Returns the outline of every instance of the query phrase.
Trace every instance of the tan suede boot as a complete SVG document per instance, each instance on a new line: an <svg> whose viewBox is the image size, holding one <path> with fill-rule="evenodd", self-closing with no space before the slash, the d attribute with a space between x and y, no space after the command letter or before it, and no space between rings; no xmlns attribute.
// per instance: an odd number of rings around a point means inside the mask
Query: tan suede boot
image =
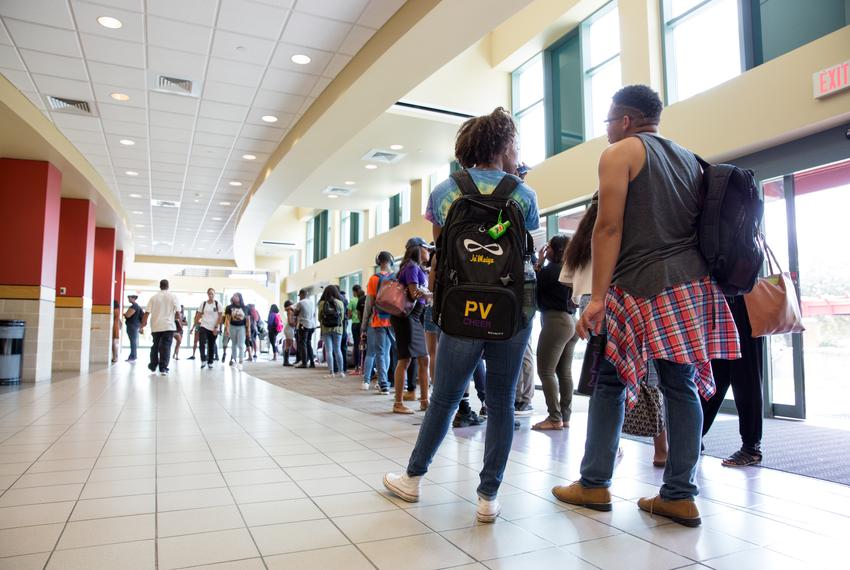
<svg viewBox="0 0 850 570"><path fill-rule="evenodd" d="M638 500L638 505L640 509L653 515L657 515L667 517L675 522L688 527L695 527L700 526L701 522L700 513L693 499L669 500L665 500L658 495L650 498L642 498Z"/></svg>
<svg viewBox="0 0 850 570"><path fill-rule="evenodd" d="M604 512L611 511L611 496L608 488L586 488L582 486L580 482L577 481L567 486L557 486L552 489L553 495L560 501L571 504L581 506L595 510Z"/></svg>

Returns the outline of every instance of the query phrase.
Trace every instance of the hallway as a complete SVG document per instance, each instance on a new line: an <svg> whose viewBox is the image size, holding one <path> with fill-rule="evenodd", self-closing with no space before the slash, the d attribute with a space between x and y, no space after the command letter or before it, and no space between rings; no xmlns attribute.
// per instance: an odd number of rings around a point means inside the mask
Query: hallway
<svg viewBox="0 0 850 570"><path fill-rule="evenodd" d="M481 465L483 428L456 430L447 437L430 471L420 504L412 505L391 498L382 490L381 473L402 468L415 440L422 414L405 417L384 413L390 399L359 390L357 379L329 380L322 371L293 371L265 362L247 364L242 372L220 367L208 372L185 360L173 363L170 377L150 377L143 365L121 365L83 377L0 390L0 568L184 568L225 563L214 568L527 568L827 568L839 567L839 540L850 532L850 488L763 469L725 470L715 458L705 458L700 469L702 528L687 529L637 511L635 498L654 493L662 471L650 467L651 447L623 439L624 454L612 490L616 497L613 513L599 513L556 503L549 488L576 477L584 443L585 412L575 413L572 428L556 434L530 432L527 418L517 436L500 497L504 512L494 526L474 523L476 475ZM539 393L535 411L544 410Z"/></svg>

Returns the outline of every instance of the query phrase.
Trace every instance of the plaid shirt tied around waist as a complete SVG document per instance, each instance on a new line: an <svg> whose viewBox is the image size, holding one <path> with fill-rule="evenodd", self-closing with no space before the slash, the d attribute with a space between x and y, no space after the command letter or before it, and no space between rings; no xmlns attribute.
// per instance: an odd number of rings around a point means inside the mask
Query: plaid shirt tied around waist
<svg viewBox="0 0 850 570"><path fill-rule="evenodd" d="M711 367L711 359L740 359L738 333L729 308L721 291L709 276L699 280L677 284L652 297L644 298L632 296L615 285L610 288L606 297L606 326L608 338L605 353L607 360L616 368L619 379L626 385L626 402L629 410L637 403L640 379L646 377L648 360L660 359L682 364L693 364L696 368L696 382L700 395L708 400L716 390Z"/></svg>

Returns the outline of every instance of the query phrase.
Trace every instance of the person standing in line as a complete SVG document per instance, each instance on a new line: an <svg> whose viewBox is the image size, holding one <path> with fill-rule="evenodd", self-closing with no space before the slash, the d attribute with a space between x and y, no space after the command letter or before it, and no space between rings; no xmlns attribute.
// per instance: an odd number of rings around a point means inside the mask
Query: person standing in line
<svg viewBox="0 0 850 570"><path fill-rule="evenodd" d="M257 361L260 350L260 330L263 325L259 312L256 308L255 304L248 304L248 311L251 321L250 338L247 343L249 352L249 360Z"/></svg>
<svg viewBox="0 0 850 570"><path fill-rule="evenodd" d="M599 208L592 241L592 298L578 325L580 337L601 333L604 323L607 342L589 408L588 429L580 480L570 485L552 488L554 496L564 502L603 511L611 511L610 487L626 405L631 409L638 399L639 380L646 376L648 360L655 360L666 405L669 451L659 496L638 500L638 508L692 528L701 524L699 510L694 500L703 421L700 397L709 398L715 390L710 360L740 358L738 339L732 315L701 254L697 234L701 203L702 170L694 154L657 133L663 105L657 93L645 85L630 85L615 92L606 122L610 146L602 153L599 163Z"/></svg>
<svg viewBox="0 0 850 570"><path fill-rule="evenodd" d="M531 416L534 411L532 403L535 392L535 380L536 376L535 371L534 355L531 343L531 337L523 353L522 366L519 379L517 386L514 405L516 417L524 417Z"/></svg>
<svg viewBox="0 0 850 570"><path fill-rule="evenodd" d="M497 496L511 449L514 429L514 398L524 350L532 330L529 324L505 341L489 341L455 337L444 332L440 336L433 394L405 472L385 474L383 484L390 492L406 501L415 502L419 500L421 481L446 435L470 377L483 356L487 364L487 399L488 415L483 463L478 490L477 520L484 523L494 523L501 511ZM492 114L467 120L460 128L456 140L455 155L481 193L492 194L505 177L517 176L510 197L515 201L524 217L526 230L532 231L540 227L536 193L518 177L518 134L511 114L502 108L497 108ZM459 198L461 191L454 179L450 178L438 185L431 193L425 217L432 222L435 240L439 238L453 202ZM529 313L533 307L523 307Z"/></svg>
<svg viewBox="0 0 850 570"><path fill-rule="evenodd" d="M570 288L559 282L563 256L569 240L566 236L556 235L551 238L548 244L541 249L538 262L534 268L537 273L537 303L541 312L542 326L538 341L537 358L537 372L542 384L548 411L548 417L531 428L538 430L559 430L569 426L573 389L572 366L573 354L578 337L575 333L575 306L572 302Z"/></svg>
<svg viewBox="0 0 850 570"><path fill-rule="evenodd" d="M429 369L428 355L424 333L424 310L426 302L431 298L431 292L427 289L428 278L421 266L430 258L430 246L421 238L412 238L409 242L397 276L399 283L406 288L408 297L414 301L413 308L407 316L391 316L391 324L397 340L398 360L394 373L395 399L392 411L396 413L410 414L414 412L403 404L404 388L411 359L416 359L418 366L418 381L420 389L420 411L427 411L430 380L428 374Z"/></svg>
<svg viewBox="0 0 850 570"><path fill-rule="evenodd" d="M393 258L392 254L386 251L381 251L377 256L375 261L379 268L378 273L370 277L367 283L365 307L361 324L361 339L366 339L367 349L363 371L365 384L364 389L368 389L369 378L374 365L377 371L377 381L382 395L389 395L389 384L387 379L388 367L390 360L390 339L391 329L390 315L377 309L374 305L378 290L381 282L394 276L392 270Z"/></svg>
<svg viewBox="0 0 850 570"><path fill-rule="evenodd" d="M184 332L187 327L187 320L185 316L184 308L181 304L178 316L175 321L175 326L176 328L174 336L175 345L173 357L175 360L179 360L179 350L181 346Z"/></svg>
<svg viewBox="0 0 850 570"><path fill-rule="evenodd" d="M348 310L349 302L346 292L344 290L338 289L339 294L344 306L343 317L343 326L341 340L342 364L342 373L348 373L348 362L347 353L349 337L350 315Z"/></svg>
<svg viewBox="0 0 850 570"><path fill-rule="evenodd" d="M360 348L361 340L361 320L362 312L358 311L357 306L361 296L364 294L359 284L355 284L352 288L352 297L348 304L347 311L351 324L352 337L353 341L354 375L361 374L361 353Z"/></svg>
<svg viewBox="0 0 850 570"><path fill-rule="evenodd" d="M315 329L317 325L315 317L315 306L313 300L308 297L308 291L302 288L299 292L299 301L295 305L293 310L297 318L298 342L298 349L300 364L296 367L301 368L315 368L315 357L312 340Z"/></svg>
<svg viewBox="0 0 850 570"><path fill-rule="evenodd" d="M231 357L229 363L231 367L235 365L238 369L242 368L247 335L250 325L251 319L241 293L237 292L231 298L231 302L225 310L225 334L232 339L232 346Z"/></svg>
<svg viewBox="0 0 850 570"><path fill-rule="evenodd" d="M281 318L279 308L276 304L272 304L269 313L267 321L269 344L272 352L272 361L276 361L278 352L277 343L277 336L283 329L283 322Z"/></svg>
<svg viewBox="0 0 850 570"><path fill-rule="evenodd" d="M712 369L716 382L717 390L710 400L701 400L704 416L702 432L703 437L709 432L727 392L731 385L738 416L739 430L742 440L742 447L723 460L722 465L728 467L737 467L755 465L761 462L763 457L761 446L763 427L763 367L765 347L765 337L753 338L751 327L743 296L726 298L739 334L742 358L735 360L712 360Z"/></svg>
<svg viewBox="0 0 850 570"><path fill-rule="evenodd" d="M201 369L207 367L212 368L215 354L216 340L222 320L222 312L218 300L215 299L215 291L212 287L207 290L207 298L201 305L195 315L195 326L199 329L200 341Z"/></svg>
<svg viewBox="0 0 850 570"><path fill-rule="evenodd" d="M339 293L338 287L334 285L329 285L324 288L318 306L318 314L321 327L320 331L323 344L327 356L328 376L333 377L338 376L342 378L346 375L343 370L343 356L341 348L341 341L344 321L343 316L345 309L345 305Z"/></svg>
<svg viewBox="0 0 850 570"><path fill-rule="evenodd" d="M111 337L111 350L112 354L111 363L117 363L119 358L120 346L121 320L121 309L119 301L115 300L113 303L113 308L112 312L113 316L113 321Z"/></svg>
<svg viewBox="0 0 850 570"><path fill-rule="evenodd" d="M154 295L148 303L142 318L140 332L144 334L144 329L150 321L153 340L150 353L150 362L148 367L151 372L155 372L158 368L161 376L167 376L171 353L171 345L181 307L176 296L169 291L169 281L163 278L159 284L160 292Z"/></svg>
<svg viewBox="0 0 850 570"><path fill-rule="evenodd" d="M298 348L296 344L297 318L294 313L294 304L288 299L284 304L285 321L283 330L284 334L283 355L283 366L287 367L292 366L289 361L291 351L294 347L296 350L296 357L295 364L299 364L299 357Z"/></svg>
<svg viewBox="0 0 850 570"><path fill-rule="evenodd" d="M137 359L137 353L139 333L141 327L143 312L141 308L137 303L138 295L133 294L128 296L128 300L130 305L124 314L126 330L130 345L130 354L126 362L135 362Z"/></svg>

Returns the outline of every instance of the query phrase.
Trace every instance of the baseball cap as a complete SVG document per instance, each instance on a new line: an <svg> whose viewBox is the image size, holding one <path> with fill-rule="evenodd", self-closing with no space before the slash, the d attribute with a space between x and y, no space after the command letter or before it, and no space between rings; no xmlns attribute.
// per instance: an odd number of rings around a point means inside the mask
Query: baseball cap
<svg viewBox="0 0 850 570"><path fill-rule="evenodd" d="M413 247L423 247L430 250L434 249L433 244L430 244L421 237L411 237L407 242L404 249L409 249Z"/></svg>

